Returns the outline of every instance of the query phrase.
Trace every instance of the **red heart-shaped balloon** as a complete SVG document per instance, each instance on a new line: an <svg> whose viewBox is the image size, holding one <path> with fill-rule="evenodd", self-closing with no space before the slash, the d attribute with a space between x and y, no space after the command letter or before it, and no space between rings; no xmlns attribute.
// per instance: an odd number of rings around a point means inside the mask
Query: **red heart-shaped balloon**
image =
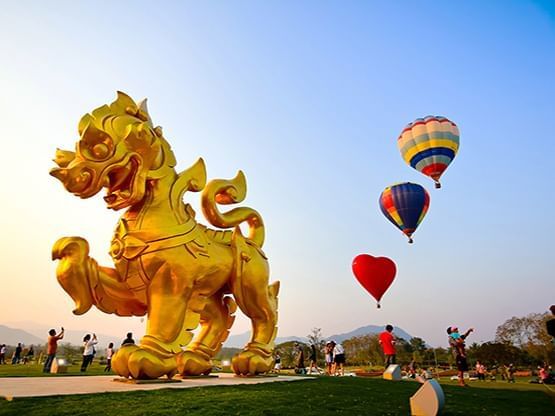
<svg viewBox="0 0 555 416"><path fill-rule="evenodd" d="M386 257L376 257L366 254L362 254L355 257L352 264L353 273L359 282L378 302L378 307L380 307L379 303L383 295L393 282L396 274L396 265L392 260Z"/></svg>

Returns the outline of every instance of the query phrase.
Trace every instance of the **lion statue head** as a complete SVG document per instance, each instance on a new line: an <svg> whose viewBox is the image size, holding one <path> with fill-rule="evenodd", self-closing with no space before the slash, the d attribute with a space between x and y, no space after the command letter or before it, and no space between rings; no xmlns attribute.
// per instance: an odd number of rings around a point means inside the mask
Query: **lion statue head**
<svg viewBox="0 0 555 416"><path fill-rule="evenodd" d="M176 163L175 158L168 143L163 137L161 127L154 127L146 106L146 99L138 104L123 92L118 92L116 100L109 105L104 105L81 117L78 127L80 138L76 145L75 152L58 149L54 160L59 167L51 170L50 174L60 180L68 191L82 198L88 198L98 193L103 188L107 189L105 199L108 208L116 210L135 205L143 199L149 182L171 174Z"/></svg>

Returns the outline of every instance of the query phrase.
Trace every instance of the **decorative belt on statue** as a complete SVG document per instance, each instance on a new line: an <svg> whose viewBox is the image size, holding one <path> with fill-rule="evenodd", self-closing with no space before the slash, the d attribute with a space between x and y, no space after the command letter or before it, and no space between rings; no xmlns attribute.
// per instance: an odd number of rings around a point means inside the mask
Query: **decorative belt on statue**
<svg viewBox="0 0 555 416"><path fill-rule="evenodd" d="M146 254L165 249L176 247L193 241L199 234L196 228L197 224L194 220L189 221L186 223L166 228L135 230L137 231L127 231L127 226L124 220L120 220L118 231L111 242L110 254L116 261L122 257L130 261L140 255Z"/></svg>

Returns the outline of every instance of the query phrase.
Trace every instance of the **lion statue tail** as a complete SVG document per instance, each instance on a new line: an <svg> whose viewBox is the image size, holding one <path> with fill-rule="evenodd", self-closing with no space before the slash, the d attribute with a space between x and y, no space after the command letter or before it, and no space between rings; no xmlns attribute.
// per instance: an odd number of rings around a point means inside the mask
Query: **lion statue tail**
<svg viewBox="0 0 555 416"><path fill-rule="evenodd" d="M239 207L223 213L219 211L217 204L228 205L242 202L245 198L247 189L245 176L242 171L238 171L237 175L232 179L228 180L220 179L212 180L207 184L202 193L202 210L207 220L213 225L220 228L230 228L235 227L244 222L248 223L249 231L248 238L261 248L264 242L265 235L264 224L261 216L256 210L246 207Z"/></svg>

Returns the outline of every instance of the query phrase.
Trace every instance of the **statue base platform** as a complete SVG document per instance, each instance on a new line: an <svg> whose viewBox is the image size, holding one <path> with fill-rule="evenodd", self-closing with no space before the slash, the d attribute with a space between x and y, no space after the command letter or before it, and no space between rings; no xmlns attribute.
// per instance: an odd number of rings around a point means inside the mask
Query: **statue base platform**
<svg viewBox="0 0 555 416"><path fill-rule="evenodd" d="M199 379L213 378L217 378L220 376L213 374L210 374L206 375L201 375L193 376L191 375L187 376L177 375L173 377L173 380L181 380L194 379L192 380Z"/></svg>
<svg viewBox="0 0 555 416"><path fill-rule="evenodd" d="M182 381L179 379L171 378L173 379L164 378L145 380L137 379L133 379L121 377L117 377L119 378L114 378L112 381L116 382L132 384L160 384L175 383L179 383Z"/></svg>
<svg viewBox="0 0 555 416"><path fill-rule="evenodd" d="M251 379L262 378L271 378L280 376L277 374L268 374L250 375L241 375L233 374L234 377L239 378L243 378L248 379L253 378Z"/></svg>

